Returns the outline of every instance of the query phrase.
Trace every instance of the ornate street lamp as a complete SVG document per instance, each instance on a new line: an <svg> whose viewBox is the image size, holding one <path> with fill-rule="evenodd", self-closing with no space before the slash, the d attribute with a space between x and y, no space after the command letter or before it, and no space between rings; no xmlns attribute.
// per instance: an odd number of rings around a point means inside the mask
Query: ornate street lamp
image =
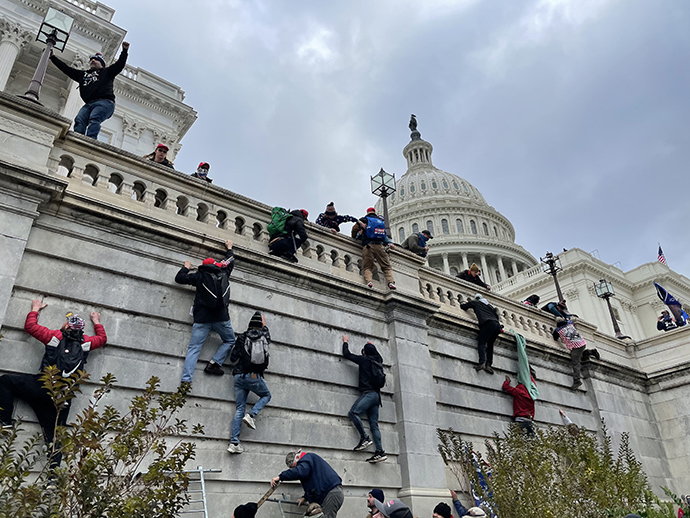
<svg viewBox="0 0 690 518"><path fill-rule="evenodd" d="M615 295L612 284L608 280L601 279L599 282L594 284L596 295L600 298L605 299L608 307L616 338L621 339L628 339L629 337L622 334L609 299Z"/></svg>
<svg viewBox="0 0 690 518"><path fill-rule="evenodd" d="M396 191L395 177L381 168L378 174L371 177L372 193L380 197L382 200L384 215L384 220L386 231L386 235L390 238L392 238L390 229L387 202L387 197Z"/></svg>
<svg viewBox="0 0 690 518"><path fill-rule="evenodd" d="M48 62L52 49L63 50L69 37L72 27L74 19L62 12L50 6L40 27L37 37L37 41L46 45L28 90L22 97L26 99L40 104L39 99L40 90L47 70Z"/></svg>
<svg viewBox="0 0 690 518"><path fill-rule="evenodd" d="M564 299L560 286L557 279L557 273L563 270L558 255L554 256L552 253L547 251L545 258L540 258L542 270L545 273L553 276L553 278L559 301Z"/></svg>

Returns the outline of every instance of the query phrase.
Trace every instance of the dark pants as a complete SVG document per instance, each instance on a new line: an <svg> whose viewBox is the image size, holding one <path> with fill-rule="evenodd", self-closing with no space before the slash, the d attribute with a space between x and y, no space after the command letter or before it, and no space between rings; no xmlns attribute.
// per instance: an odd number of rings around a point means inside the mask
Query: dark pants
<svg viewBox="0 0 690 518"><path fill-rule="evenodd" d="M557 303L551 303L547 304L546 310L552 314L556 317L562 319L569 319L572 317L569 313L559 310L556 304Z"/></svg>
<svg viewBox="0 0 690 518"><path fill-rule="evenodd" d="M78 113L75 119L74 128L75 132L83 134L94 139L97 139L100 131L102 122L108 119L113 115L115 107L114 101L103 99L99 99L88 103L83 106Z"/></svg>
<svg viewBox="0 0 690 518"><path fill-rule="evenodd" d="M327 493L321 505L324 518L335 518L344 501L344 495L342 485L338 485Z"/></svg>
<svg viewBox="0 0 690 518"><path fill-rule="evenodd" d="M383 452L380 430L378 424L379 416L380 394L374 391L370 391L364 393L358 398L349 411L348 415L360 435L360 439L368 439L366 432L359 414L366 412L374 443L375 443L376 452Z"/></svg>
<svg viewBox="0 0 690 518"><path fill-rule="evenodd" d="M491 320L483 323L480 326L478 338L478 345L479 363L487 366L491 366L493 361L493 351L494 343L501 331L500 323L497 321Z"/></svg>
<svg viewBox="0 0 690 518"><path fill-rule="evenodd" d="M525 432L529 436L534 436L535 433L532 420L527 418L517 418L516 416L515 421L517 423L521 430Z"/></svg>
<svg viewBox="0 0 690 518"><path fill-rule="evenodd" d="M286 257L293 257L297 249L302 245L303 241L299 236L295 236L293 241L293 236L288 236L279 238L273 241L269 244L269 250L271 254Z"/></svg>
<svg viewBox="0 0 690 518"><path fill-rule="evenodd" d="M34 411L42 429L45 441L49 444L54 441L56 426L65 426L67 421L71 402L65 402L66 406L58 414L53 401L39 379L40 374L7 374L0 377L0 420L5 424L10 424L14 408L14 399L18 398L26 402ZM61 462L62 454L58 452L50 457L50 467L57 467Z"/></svg>
<svg viewBox="0 0 690 518"><path fill-rule="evenodd" d="M571 361L573 372L573 382L576 383L581 381L581 360L588 360L591 356L596 355L596 349L590 350L585 346L577 348L570 350L571 357Z"/></svg>

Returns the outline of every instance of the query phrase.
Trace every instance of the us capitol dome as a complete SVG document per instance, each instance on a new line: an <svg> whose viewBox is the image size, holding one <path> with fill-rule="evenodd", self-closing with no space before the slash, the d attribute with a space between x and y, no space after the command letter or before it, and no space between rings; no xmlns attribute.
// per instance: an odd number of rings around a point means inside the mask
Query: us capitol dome
<svg viewBox="0 0 690 518"><path fill-rule="evenodd" d="M414 114L410 120L411 140L402 151L407 163L407 171L397 182L397 190L388 199L388 210L393 241L402 243L410 234L428 229L434 238L429 241L428 265L453 276L475 263L481 268L482 278L489 284L498 283L538 264L534 257L522 247L515 243L515 230L509 220L488 204L480 192L467 180L451 173L440 170L432 164L433 145L421 139ZM377 205L378 214L382 212L380 199Z"/></svg>

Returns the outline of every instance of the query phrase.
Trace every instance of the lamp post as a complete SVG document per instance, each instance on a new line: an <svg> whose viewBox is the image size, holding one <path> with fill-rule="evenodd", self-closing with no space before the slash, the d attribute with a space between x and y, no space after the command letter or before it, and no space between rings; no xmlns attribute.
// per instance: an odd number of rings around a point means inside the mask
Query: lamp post
<svg viewBox="0 0 690 518"><path fill-rule="evenodd" d="M37 37L37 41L47 44L39 61L37 68L27 91L22 98L41 104L39 100L40 90L47 70L48 62L52 49L63 50L69 37L74 19L62 12L50 6L40 27Z"/></svg>
<svg viewBox="0 0 690 518"><path fill-rule="evenodd" d="M553 276L553 278L559 301L564 299L560 286L557 279L557 273L563 270L558 255L554 256L552 253L547 251L545 258L540 258L542 269L543 272Z"/></svg>
<svg viewBox="0 0 690 518"><path fill-rule="evenodd" d="M601 279L599 282L594 284L597 297L605 299L608 307L616 338L621 339L626 339L631 337L623 335L621 331L614 313L610 300L615 294L611 283L605 279Z"/></svg>
<svg viewBox="0 0 690 518"><path fill-rule="evenodd" d="M376 175L371 177L372 193L380 197L382 200L384 215L384 220L387 236L392 239L389 222L387 202L387 197L396 191L394 175L387 173L382 167Z"/></svg>

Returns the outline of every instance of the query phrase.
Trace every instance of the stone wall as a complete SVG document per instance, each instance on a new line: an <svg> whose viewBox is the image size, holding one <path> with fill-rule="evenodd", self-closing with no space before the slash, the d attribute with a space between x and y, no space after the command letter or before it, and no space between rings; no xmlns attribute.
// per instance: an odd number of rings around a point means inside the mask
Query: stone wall
<svg viewBox="0 0 690 518"><path fill-rule="evenodd" d="M353 241L308 224L311 243L300 252L297 266L276 259L265 253L270 207L215 186L208 186L185 175L147 163L134 155L65 131L63 122L44 113L32 117L25 103L0 93L0 110L29 124L42 138L21 137L27 132L9 130L30 153L33 140L39 148L33 159L18 164L13 151L0 147L0 307L2 372L34 372L44 348L21 329L32 298L41 298L50 305L40 313L40 323L57 328L68 310L84 315L99 310L108 335L108 346L91 354L88 365L92 380L85 388L81 405L102 375L110 371L119 378L107 402L122 406L153 375L160 377L163 390L172 390L178 385L191 328L192 289L172 281L184 259L199 264L205 256L222 256L224 238L235 240L236 264L232 277L230 315L236 331L244 331L253 311L262 310L273 335L272 360L266 378L274 398L257 419L258 430L242 429L245 454L230 456L226 452L234 407L231 377L209 377L201 371L219 344L216 336L203 348L185 418L205 425L205 437L197 439L197 458L190 466L223 469L208 478L210 516L223 516L237 504L256 499L266 490L268 480L283 469L285 452L298 446L326 457L343 478L346 496L343 516L364 514L364 495L374 486L411 504L415 515L424 516L457 485L446 472L436 449L436 427L454 428L481 447L484 439L510 425L511 401L500 389L504 375L516 373L514 337L504 334L496 344L495 376L476 372L476 326L473 314L462 311L458 305L476 292L473 286L422 266L422 260L401 250L391 254L399 291L389 292L377 281L374 291L366 288L359 272L359 248ZM688 447L681 448L690 413L685 401L690 393L688 365L667 366L663 374L645 371L632 348L582 321L579 328L590 343L601 350L603 360L585 365L587 391L570 391L571 375L567 351L550 337L552 323L544 313L495 294L486 295L499 308L504 326L526 336L530 358L539 374L538 426L560 424L558 408L562 408L578 423L596 431L603 416L614 439L627 430L654 486L669 484L680 493L688 488ZM351 451L358 438L346 414L357 395L357 368L341 357L341 334L349 334L355 350L370 338L383 354L388 376L381 414L381 430L389 461L371 466L364 461L366 454ZM291 499L302 495L295 484L280 487ZM34 415L23 405L17 411L35 424ZM675 355L689 346L683 340L674 343ZM175 210L181 197L187 202L185 210ZM657 343L648 354L662 354ZM275 506L265 514L278 515ZM46 164L32 164L42 156Z"/></svg>

